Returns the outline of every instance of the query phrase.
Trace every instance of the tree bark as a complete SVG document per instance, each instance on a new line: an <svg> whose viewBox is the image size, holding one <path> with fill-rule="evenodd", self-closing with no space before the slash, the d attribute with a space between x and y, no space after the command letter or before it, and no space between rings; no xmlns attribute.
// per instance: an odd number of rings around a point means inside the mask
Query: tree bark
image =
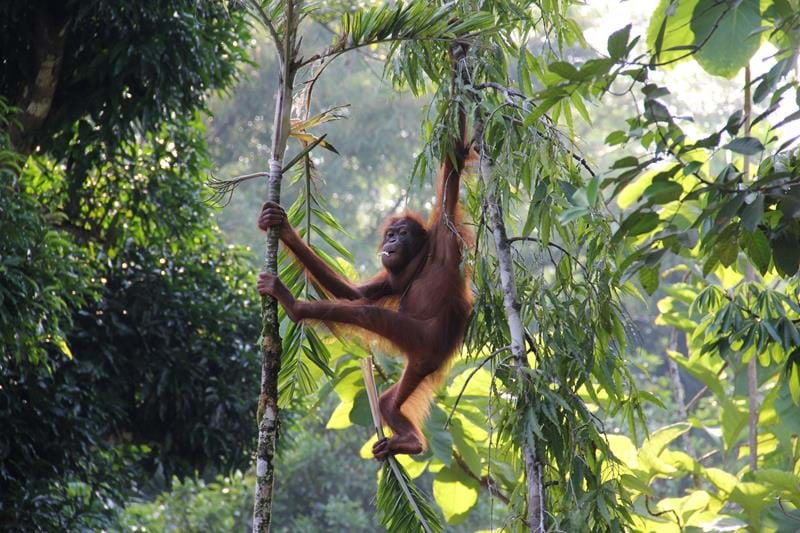
<svg viewBox="0 0 800 533"><path fill-rule="evenodd" d="M757 366L757 356L755 353L747 363L747 378L749 411L748 422L749 464L751 471L756 471L758 466L758 436L759 400ZM744 107L744 135L749 137L751 133L752 117L751 76L750 65L748 63L745 68ZM744 156L743 182L748 183L750 176L750 156ZM751 281L756 279L752 265L748 264L745 276L746 280Z"/></svg>
<svg viewBox="0 0 800 533"><path fill-rule="evenodd" d="M48 8L40 8L34 21L34 33L36 44L34 53L37 64L36 75L34 79L25 83L14 105L20 108L10 128L12 146L20 153L27 155L33 146L29 135L44 123L50 112L57 87L64 55L65 37L68 20L60 20L48 12Z"/></svg>
<svg viewBox="0 0 800 533"><path fill-rule="evenodd" d="M256 481L253 520L253 531L257 533L268 533L271 526L272 503L274 482L274 457L277 444L279 426L278 381L281 361L282 343L279 330L277 301L270 297L262 297L262 325L260 345L262 361L261 374L261 388L258 413L259 433L256 454ZM296 26L293 10L293 2L286 2L286 27L282 43L275 43L280 47L281 69L275 109L271 155L269 167L267 200L278 203L280 199L283 160L290 130L290 120L295 72L295 34ZM274 227L268 232L264 262L266 272L278 273L278 257L279 229Z"/></svg>
<svg viewBox="0 0 800 533"><path fill-rule="evenodd" d="M484 183L486 203L498 260L504 304L511 338L510 348L517 371L518 377L521 381L528 381L524 369L528 365L524 341L524 328L521 317L510 247L500 206L495 196L491 182L492 166L484 149L483 132L483 125L478 119L475 126L477 147L480 157L479 172ZM521 445L525 466L527 485L527 525L531 532L542 533L546 532L546 509L542 467L542 463L537 453L537 445L535 435L529 434Z"/></svg>

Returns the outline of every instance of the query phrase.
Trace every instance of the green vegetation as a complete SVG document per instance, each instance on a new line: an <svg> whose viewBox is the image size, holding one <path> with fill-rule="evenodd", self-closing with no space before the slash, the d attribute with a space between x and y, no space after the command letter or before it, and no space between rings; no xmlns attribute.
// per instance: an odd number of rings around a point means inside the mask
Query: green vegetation
<svg viewBox="0 0 800 533"><path fill-rule="evenodd" d="M469 110L481 159L464 185L463 201L476 238L465 265L471 271L475 308L465 346L434 402L425 430L430 449L399 461L446 531L796 531L800 526L800 109L800 3L796 0L654 0L646 6L610 3L617 17L575 2L488 0L478 3L297 2L304 61L321 51L335 58L311 84L320 62L299 68L287 162L323 133L331 151L317 147L284 175L282 198L293 224L334 268L353 278L376 271L375 234L384 215L409 207L430 210L433 177L453 129L452 98L460 98ZM287 29L287 1L202 3L174 0L147 5L96 0L53 6L38 2L8 2L0 8L0 423L0 528L9 530L242 531L252 526L261 306L253 287L264 243L254 221L267 189L263 178L242 183L222 210L212 207L206 182L267 170L279 65L265 17L280 38ZM322 324L294 325L281 315L282 365L278 381L281 422L276 459L272 525L274 531L370 531L399 519L403 493L369 457L375 437L358 361L375 355L381 389L398 380L403 363L377 343L331 334ZM289 257L280 254L281 279L300 297L323 297ZM466 84L451 84L450 40L456 34L469 41ZM508 256L515 287L505 280Z"/></svg>

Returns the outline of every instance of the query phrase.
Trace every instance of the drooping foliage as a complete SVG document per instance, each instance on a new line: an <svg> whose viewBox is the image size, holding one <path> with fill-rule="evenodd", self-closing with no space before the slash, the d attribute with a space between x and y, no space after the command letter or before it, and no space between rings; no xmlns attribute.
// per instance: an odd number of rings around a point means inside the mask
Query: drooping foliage
<svg viewBox="0 0 800 533"><path fill-rule="evenodd" d="M464 358L451 372L452 384L438 398L426 430L431 444L428 454L403 462L412 476L433 472L432 492L450 525L469 515L482 487L511 510L502 525L511 529L525 527L525 485L518 459L528 441L543 455L549 525L573 530L700 526L715 528L737 523L774 524L781 505L791 521L790 475L777 485L777 474L735 470L736 483L753 483L738 493L716 467L705 468L696 449L682 455L668 447L676 438L710 450L715 421L725 438L726 461L714 464L730 471L745 460L730 454L746 445L749 424L744 363L757 355L760 360L761 413L774 411L782 427L794 427L790 402L798 387L795 366L796 332L793 187L796 176L791 138L778 139L776 129L797 119L779 100L794 91L796 5L791 2L665 2L653 13L646 39L628 26L611 33L605 51L569 55L586 44L567 4L483 3L455 7L473 16L491 17L491 23L474 27L471 80L464 99L483 123L490 186L470 185L468 207L478 232L477 250L470 259L478 302ZM769 70L753 77L748 104L713 131L698 136L658 73L681 61L696 60L707 73L731 78L741 72L765 38L780 49ZM389 46L386 73L397 86L435 97L422 128L426 146L414 174L424 180L447 148L447 41L421 38ZM638 335L624 303L667 282L657 324L677 327L669 352L679 388L682 371L705 383L698 400L687 401L647 386L639 392L633 383L642 370L631 366L629 339ZM513 254L530 368L522 379L508 353L509 335L485 208L488 198L499 198ZM592 122L591 104L610 105L619 92L639 96L626 122L604 133L608 145L620 153L608 167L597 168L569 142L580 121ZM340 403L328 425L334 429L364 422L365 401L351 360L323 340ZM376 6L348 15L332 49L347 42L350 34L383 27L392 8ZM673 404L679 415L702 401L704 420L642 432L643 415ZM791 429L777 438L784 444L763 456L768 463L796 470L795 435ZM740 155L754 160L771 141L778 150L744 173ZM660 274L659 265L672 266L671 251L692 264ZM758 271L775 285L768 290L757 280L740 281ZM693 488L663 478L693 475ZM771 133L759 133L771 116L779 116ZM390 383L398 365L383 360ZM717 278L728 292L702 287ZM761 450L772 433L759 425ZM702 398L711 389L722 410ZM687 354L679 352L685 330ZM627 435L607 435L611 426Z"/></svg>
<svg viewBox="0 0 800 533"><path fill-rule="evenodd" d="M623 363L625 318L618 300L620 288L613 274L617 258L604 244L610 237L609 221L597 210L597 225L590 226L578 218L560 219L574 206L572 199L589 175L551 119L530 115L531 86L509 85L506 61L486 53L492 48L519 51L524 61L529 53L515 42L517 32L556 30L559 41L570 42L580 37L560 12L548 12L545 21L532 14L519 18L529 8L496 3L477 10L465 4L453 20L452 7L415 4L373 7L344 16L333 46L319 60L390 35L398 41L390 47L387 72L395 84L421 94L432 88L433 100L425 126L427 148L416 164L416 172L423 179L451 149L446 132L452 129L452 100L458 98L485 121L485 136L494 170L489 183L510 213L506 223L517 232L512 240L522 246L520 256L536 262L537 269L524 269L518 277L528 346L529 372L513 372L504 352L509 343L495 261L481 212L487 192L474 185L470 190L468 207L478 229L478 245L468 268L474 268L478 304L464 358L455 368L464 386L488 372L490 385L470 402L452 391L438 401L428 429L432 449L419 460L404 461L417 477L427 469L436 473L432 491L448 523L462 522L475 504L483 478L510 505L509 528L525 528L526 479L512 474L515 460L529 444L541 454L536 459L545 465L545 478L535 482L547 489L548 520L567 528L585 525L619 531L627 520L624 502L617 497L619 481L603 474L614 459L605 442L602 424L585 403L593 398L603 408L622 413L635 433L641 412L637 394ZM301 374L283 372L284 390L308 394L329 378L343 402L332 415L330 426L343 428L362 417L365 399L353 356L360 353L349 346L334 349L305 326L288 326L282 361ZM421 21L436 27L445 7L450 10L439 33L464 31L470 46L469 83L450 94L451 63L448 58L449 42L405 26ZM336 227L329 217L314 208L308 185L289 217L294 224L306 227L306 239L321 240L338 255L346 255L336 243L315 230L314 218ZM297 295L309 294L309 281L290 262L281 273ZM280 36L288 12L276 3L265 6L260 16L271 23ZM385 516L391 516L390 507L401 504L404 497L398 490L388 499L384 481L379 504ZM447 428L445 422L451 409L460 414ZM595 196L582 199L584 205L596 201L598 179L594 178ZM499 479L487 474L501 462ZM488 370L469 369L490 363ZM522 205L531 206L520 215L518 211ZM331 261L341 271L341 260ZM466 21L455 27L451 20Z"/></svg>

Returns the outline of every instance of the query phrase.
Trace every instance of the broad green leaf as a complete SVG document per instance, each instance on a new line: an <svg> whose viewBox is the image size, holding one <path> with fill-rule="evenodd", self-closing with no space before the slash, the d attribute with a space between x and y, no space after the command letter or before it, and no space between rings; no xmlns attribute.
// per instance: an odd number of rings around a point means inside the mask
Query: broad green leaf
<svg viewBox="0 0 800 533"><path fill-rule="evenodd" d="M463 394L462 398L477 397L483 398L488 397L492 377L491 373L484 368L481 368L476 371L472 369L468 368L452 379L447 387L448 396L454 397L463 390Z"/></svg>
<svg viewBox="0 0 800 533"><path fill-rule="evenodd" d="M715 0L700 0L695 6L691 21L691 30L695 36L693 44L699 48L694 57L707 73L729 79L733 78L750 60L759 48L762 35L757 32L762 23L759 0L739 0L735 2L719 2Z"/></svg>
<svg viewBox="0 0 800 533"><path fill-rule="evenodd" d="M447 419L447 414L435 404L431 408L431 414L423 429L428 445L434 456L447 466L450 466L452 459L452 454L453 440L450 432L444 429L444 425Z"/></svg>
<svg viewBox="0 0 800 533"><path fill-rule="evenodd" d="M451 427L451 434L457 451L471 473L476 476L480 476L481 470L481 458L476 448L476 444L466 436L460 419L454 418Z"/></svg>
<svg viewBox="0 0 800 533"><path fill-rule="evenodd" d="M335 408L326 425L326 429L345 429L351 426L350 413L353 407L353 400L348 401L343 401Z"/></svg>
<svg viewBox="0 0 800 533"><path fill-rule="evenodd" d="M721 424L723 431L723 440L725 444L725 449L728 450L735 445L741 432L747 426L748 414L746 408L741 407L728 398L721 402L722 411L721 416Z"/></svg>
<svg viewBox="0 0 800 533"><path fill-rule="evenodd" d="M740 239L744 250L746 254L756 267L760 274L764 275L768 271L771 258L770 242L761 230L757 229L752 232L742 232Z"/></svg>
<svg viewBox="0 0 800 533"><path fill-rule="evenodd" d="M790 472L774 469L760 469L754 473L755 479L759 482L771 485L777 490L785 491L793 495L800 494L800 476Z"/></svg>
<svg viewBox="0 0 800 533"><path fill-rule="evenodd" d="M774 261L779 272L786 276L791 276L795 274L800 266L800 246L798 246L798 239L787 232L783 232L776 238L771 241Z"/></svg>
<svg viewBox="0 0 800 533"><path fill-rule="evenodd" d="M366 390L364 389L358 392L353 402L352 407L349 413L349 420L353 423L366 427L372 428L374 423L372 417Z"/></svg>
<svg viewBox="0 0 800 533"><path fill-rule="evenodd" d="M641 198L645 190L652 182L655 172L650 172L643 174L626 186L622 190L617 196L617 204L623 209L630 206Z"/></svg>
<svg viewBox="0 0 800 533"><path fill-rule="evenodd" d="M764 150L764 147L760 140L754 137L747 136L745 137L740 137L735 139L723 146L723 148L745 155L754 155Z"/></svg>
<svg viewBox="0 0 800 533"><path fill-rule="evenodd" d="M665 498L659 501L658 508L661 511L673 510L680 518L682 523L686 523L691 516L697 511L706 508L711 500L710 496L706 491L700 490L696 490L687 496L676 498Z"/></svg>
<svg viewBox="0 0 800 533"><path fill-rule="evenodd" d="M719 468L706 468L701 471L704 477L715 486L726 494L730 494L736 487L739 482L737 477Z"/></svg>
<svg viewBox="0 0 800 533"><path fill-rule="evenodd" d="M612 58L618 59L623 57L627 53L628 43L630 36L631 24L628 24L627 26L611 34L608 39L608 44L607 46L609 54Z"/></svg>
<svg viewBox="0 0 800 533"><path fill-rule="evenodd" d="M679 199L683 191L682 185L673 181L654 181L644 190L644 196L648 202L655 204L665 204Z"/></svg>
<svg viewBox="0 0 800 533"><path fill-rule="evenodd" d="M764 208L764 195L758 193L755 198L741 210L740 217L744 228L749 231L755 231L762 219Z"/></svg>
<svg viewBox="0 0 800 533"><path fill-rule="evenodd" d="M679 423L661 428L652 434L643 444L638 453L638 457L641 468L649 477L659 474L671 475L676 471L675 467L659 458L662 452L668 444L690 429L690 425L686 423Z"/></svg>
<svg viewBox="0 0 800 533"><path fill-rule="evenodd" d="M623 236L633 237L653 230L659 225L659 214L649 211L636 211L623 220L614 238L619 238Z"/></svg>
<svg viewBox="0 0 800 533"><path fill-rule="evenodd" d="M770 494L770 489L763 484L754 482L739 482L729 497L733 502L737 503L750 513L756 513L771 503L770 499L766 497Z"/></svg>
<svg viewBox="0 0 800 533"><path fill-rule="evenodd" d="M414 459L414 456L403 454L394 456L398 462L406 471L411 479L416 479L424 473L430 461L419 461ZM366 458L372 458L371 447L376 440L370 444L369 454Z"/></svg>
<svg viewBox="0 0 800 533"><path fill-rule="evenodd" d="M373 459L372 449L374 445L378 439L377 434L373 431L370 439L365 442L362 446L359 451L359 456L364 459Z"/></svg>
<svg viewBox="0 0 800 533"><path fill-rule="evenodd" d="M639 462L636 448L630 438L624 435L616 434L609 434L607 437L609 447L616 458L620 460L622 464L632 470L639 469Z"/></svg>
<svg viewBox="0 0 800 533"><path fill-rule="evenodd" d="M715 253L718 258L720 263L726 267L731 266L738 256L739 248L738 240L736 235L732 235L728 238L720 241L715 248Z"/></svg>
<svg viewBox="0 0 800 533"><path fill-rule="evenodd" d="M435 475L433 483L433 494L436 501L443 513L448 524L458 524L465 520L469 512L477 503L480 486L478 482L470 477L456 464L451 467L443 469Z"/></svg>
<svg viewBox="0 0 800 533"><path fill-rule="evenodd" d="M699 0L660 0L650 20L647 33L647 45L651 52L657 55L658 63L664 63L680 59L684 60L690 57L688 47L692 46L694 39L694 34L691 29L690 25L695 8Z"/></svg>
<svg viewBox="0 0 800 533"><path fill-rule="evenodd" d="M627 141L628 138L626 133L621 130L617 130L610 133L605 139L605 143L611 146L622 144Z"/></svg>

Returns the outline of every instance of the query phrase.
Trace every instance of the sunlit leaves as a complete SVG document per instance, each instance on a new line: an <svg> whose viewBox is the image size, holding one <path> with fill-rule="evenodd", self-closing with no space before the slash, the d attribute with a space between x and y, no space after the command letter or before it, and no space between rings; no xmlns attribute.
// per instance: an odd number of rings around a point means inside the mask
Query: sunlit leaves
<svg viewBox="0 0 800 533"><path fill-rule="evenodd" d="M757 31L762 23L759 0L744 0L740 2L730 3L711 0L661 0L651 20L647 35L647 41L654 53L654 64L665 64L693 58L710 74L730 78L737 74L747 63L760 46L761 38Z"/></svg>
<svg viewBox="0 0 800 533"><path fill-rule="evenodd" d="M473 506L477 503L480 487L478 481L466 474L460 466L456 465L441 470L434 476L433 487L433 495L448 524L457 524L463 521Z"/></svg>
<svg viewBox="0 0 800 533"><path fill-rule="evenodd" d="M720 3L713 0L700 0L696 3L691 21L691 29L694 34L694 40L692 44L698 48L693 58L710 74L732 79L748 62L761 45L761 34L757 31L762 23L759 0L743 0L733 3Z"/></svg>

